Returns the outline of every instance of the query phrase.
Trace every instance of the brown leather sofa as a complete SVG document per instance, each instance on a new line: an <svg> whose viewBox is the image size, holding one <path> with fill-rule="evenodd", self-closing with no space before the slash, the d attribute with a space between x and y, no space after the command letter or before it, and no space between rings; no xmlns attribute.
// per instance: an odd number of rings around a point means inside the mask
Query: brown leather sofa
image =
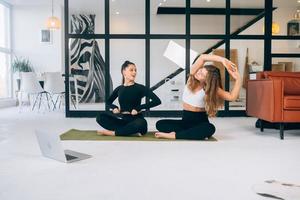
<svg viewBox="0 0 300 200"><path fill-rule="evenodd" d="M280 138L283 139L284 137L284 123L296 122L300 122L300 72L276 72L267 71L263 72L256 73L256 80L249 80L247 86L247 92L246 111L249 116L256 117L262 120L270 122L276 122L280 124ZM261 131L263 131L263 123L261 123Z"/></svg>

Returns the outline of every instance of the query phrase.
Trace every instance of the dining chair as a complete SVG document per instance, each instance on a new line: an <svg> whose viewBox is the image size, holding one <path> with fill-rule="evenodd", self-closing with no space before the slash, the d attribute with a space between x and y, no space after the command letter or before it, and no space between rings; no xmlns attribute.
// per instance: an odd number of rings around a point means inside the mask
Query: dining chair
<svg viewBox="0 0 300 200"><path fill-rule="evenodd" d="M21 72L20 75L21 85L20 89L19 104L19 109L21 109L23 104L23 99L24 95L27 95L29 98L29 103L32 95L33 96L36 97L32 106L32 110L34 110L35 107L38 102L38 108L40 109L43 97L47 97L46 98L48 105L49 110L50 108L49 101L50 95L49 97L49 93L44 90L39 82L35 73L33 72Z"/></svg>

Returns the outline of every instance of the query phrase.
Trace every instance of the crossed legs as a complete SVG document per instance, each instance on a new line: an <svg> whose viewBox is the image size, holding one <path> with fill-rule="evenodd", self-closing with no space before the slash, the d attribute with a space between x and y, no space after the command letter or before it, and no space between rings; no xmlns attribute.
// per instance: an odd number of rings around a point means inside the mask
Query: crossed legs
<svg viewBox="0 0 300 200"><path fill-rule="evenodd" d="M104 113L97 116L96 120L100 126L101 126L106 129L104 130L99 130L98 129L97 134L101 135L116 136L126 136L133 135L135 134L139 136L143 135L147 133L147 123L145 119L141 117L133 117L128 120L129 119L119 119L113 116Z"/></svg>
<svg viewBox="0 0 300 200"><path fill-rule="evenodd" d="M188 125L182 120L160 120L156 123L156 127L159 132L155 132L155 137L159 138L174 139L178 139L199 140L205 140L205 139L210 137L214 134L215 130L215 126L212 124L208 122L201 122L197 124L192 125Z"/></svg>

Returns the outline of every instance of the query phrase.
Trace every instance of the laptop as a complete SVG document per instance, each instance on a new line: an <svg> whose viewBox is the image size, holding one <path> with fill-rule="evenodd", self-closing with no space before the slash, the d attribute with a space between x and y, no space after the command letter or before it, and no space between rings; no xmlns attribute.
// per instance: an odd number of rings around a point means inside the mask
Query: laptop
<svg viewBox="0 0 300 200"><path fill-rule="evenodd" d="M59 135L55 134L55 133L43 130L37 130L35 131L37 138L38 142L43 156L63 162L68 163L90 158L93 156L85 154L69 150L64 150L61 143L59 136Z"/></svg>

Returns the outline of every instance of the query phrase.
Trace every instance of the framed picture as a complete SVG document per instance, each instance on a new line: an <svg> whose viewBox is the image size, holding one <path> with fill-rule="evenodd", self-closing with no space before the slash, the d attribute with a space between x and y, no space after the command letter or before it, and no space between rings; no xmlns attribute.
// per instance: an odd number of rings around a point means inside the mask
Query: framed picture
<svg viewBox="0 0 300 200"><path fill-rule="evenodd" d="M299 26L299 22L295 20L288 22L287 27L287 35L292 36L299 35L300 31Z"/></svg>
<svg viewBox="0 0 300 200"><path fill-rule="evenodd" d="M52 43L51 32L49 29L43 29L45 30L41 30L41 42L44 43L50 44Z"/></svg>

